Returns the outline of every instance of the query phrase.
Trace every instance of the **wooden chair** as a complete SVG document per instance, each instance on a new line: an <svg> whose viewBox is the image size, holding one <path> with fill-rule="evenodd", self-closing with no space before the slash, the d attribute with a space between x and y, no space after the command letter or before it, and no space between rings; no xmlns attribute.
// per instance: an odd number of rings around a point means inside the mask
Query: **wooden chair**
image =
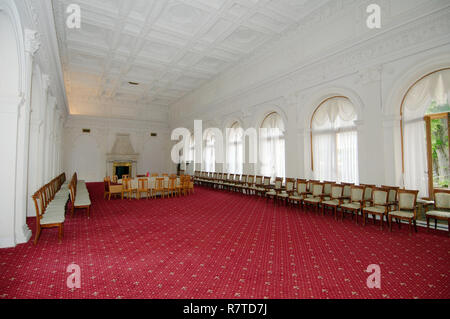
<svg viewBox="0 0 450 319"><path fill-rule="evenodd" d="M122 200L123 200L125 195L126 195L127 199L131 199L132 198L133 190L131 184L131 180L129 179L122 179L122 193L121 191L122 196Z"/></svg>
<svg viewBox="0 0 450 319"><path fill-rule="evenodd" d="M149 178L148 179L148 191L149 197L147 198L151 198L155 197L156 179L156 177L151 177Z"/></svg>
<svg viewBox="0 0 450 319"><path fill-rule="evenodd" d="M110 180L111 180L109 176L104 178L104 199L106 199L109 195L109 186Z"/></svg>
<svg viewBox="0 0 450 319"><path fill-rule="evenodd" d="M168 186L167 190L169 199L170 197L174 197L176 194L176 187L177 177L175 176L170 176L168 182Z"/></svg>
<svg viewBox="0 0 450 319"><path fill-rule="evenodd" d="M334 214L335 217L338 206L342 204L344 186L339 184L335 184L331 186L331 191L329 199L325 200L322 201L322 215L326 214L325 213L325 209L329 209L333 210Z"/></svg>
<svg viewBox="0 0 450 319"><path fill-rule="evenodd" d="M287 205L289 197L290 196L295 192L295 179L293 178L286 178L285 186L286 187L279 192L278 192L276 196L277 200L279 200L283 201L285 205Z"/></svg>
<svg viewBox="0 0 450 319"><path fill-rule="evenodd" d="M151 176L152 177L157 177L160 175L156 173L152 173Z"/></svg>
<svg viewBox="0 0 450 319"><path fill-rule="evenodd" d="M266 198L267 196L267 200L272 199L273 199L276 204L277 195L284 189L282 185L283 181L283 178L279 177L276 177L274 187L266 192L265 195Z"/></svg>
<svg viewBox="0 0 450 319"><path fill-rule="evenodd" d="M44 210L43 188L39 189L32 197L35 204L36 214L36 230L34 242L34 245L36 245L40 237L41 231L44 228L53 228L58 227L58 238L59 242L62 242L63 232L63 224L65 220L64 212L56 213L44 214L45 208Z"/></svg>
<svg viewBox="0 0 450 319"><path fill-rule="evenodd" d="M263 187L263 176L257 175L255 178L254 184L248 188L250 194L255 195L257 194L258 189L262 189L263 191L265 190Z"/></svg>
<svg viewBox="0 0 450 319"><path fill-rule="evenodd" d="M392 232L392 220L395 219L398 224L399 228L401 228L401 221L404 220L408 221L409 225L410 234L411 236L411 224L414 224L415 232L417 232L416 217L416 206L418 191L416 190L398 190L398 202L395 210L388 213L389 221L389 227Z"/></svg>
<svg viewBox="0 0 450 319"><path fill-rule="evenodd" d="M330 200L331 198L332 188L334 184L336 184L335 182L329 181L325 181L323 182L324 186L324 189L322 197L323 197L322 200Z"/></svg>
<svg viewBox="0 0 450 319"><path fill-rule="evenodd" d="M77 192L77 187L76 183L73 183L69 185L70 196L72 203L72 208L71 215L72 217L76 209L85 209L87 212L88 218L90 218L90 211L91 203L89 195L87 192L87 190L83 192Z"/></svg>
<svg viewBox="0 0 450 319"><path fill-rule="evenodd" d="M365 206L370 205L372 198L372 192L376 187L376 185L366 184L362 184L359 186L363 186L365 187L364 191L363 206Z"/></svg>
<svg viewBox="0 0 450 319"><path fill-rule="evenodd" d="M111 178L111 182L117 184L118 182L118 177L119 176L115 175Z"/></svg>
<svg viewBox="0 0 450 319"><path fill-rule="evenodd" d="M323 183L317 182L311 185L312 191L312 192L311 196L304 199L303 198L303 203L305 206L308 205L312 206L317 212L320 203L321 203L323 197L324 185Z"/></svg>
<svg viewBox="0 0 450 319"><path fill-rule="evenodd" d="M347 203L343 203L339 206L341 214L341 220L343 220L345 211L346 212L348 212L352 214L352 220L354 215L356 215L356 223L358 223L358 214L361 210L363 208L364 198L364 191L365 187L363 186L358 186L354 185L356 186L352 186L351 194L350 198L346 198L350 201ZM336 212L335 219L337 219L337 209Z"/></svg>
<svg viewBox="0 0 450 319"><path fill-rule="evenodd" d="M158 177L156 178L155 191L155 196L157 196L158 194L162 197L160 198L164 198L164 178L162 177Z"/></svg>
<svg viewBox="0 0 450 319"><path fill-rule="evenodd" d="M183 182L183 195L186 196L190 193L190 177L186 176Z"/></svg>
<svg viewBox="0 0 450 319"><path fill-rule="evenodd" d="M180 176L179 180L178 178L175 187L175 192L177 197L181 196L181 195L183 192L183 187L184 179L188 177L185 176Z"/></svg>
<svg viewBox="0 0 450 319"><path fill-rule="evenodd" d="M437 229L437 220L447 221L448 225L448 235L450 235L450 189L434 189L434 210L426 212L427 230L429 229L430 219L435 219L435 229Z"/></svg>
<svg viewBox="0 0 450 319"><path fill-rule="evenodd" d="M388 211L392 209L390 208L395 208L397 204L397 196L399 188L400 187L382 185L381 188L386 189L389 191L388 198Z"/></svg>
<svg viewBox="0 0 450 319"><path fill-rule="evenodd" d="M142 193L145 193L147 198L148 199L150 195L149 184L148 179L146 178L139 178L138 180L137 197L138 199L142 199L141 198Z"/></svg>
<svg viewBox="0 0 450 319"><path fill-rule="evenodd" d="M290 195L288 201L292 204L302 204L303 199L306 198L307 193L308 194L312 194L307 191L307 181L304 179L297 179L296 186L296 190Z"/></svg>
<svg viewBox="0 0 450 319"><path fill-rule="evenodd" d="M254 175L247 175L247 179L246 181L242 186L242 190L243 194L248 195L250 191L249 189L254 185L255 177Z"/></svg>
<svg viewBox="0 0 450 319"><path fill-rule="evenodd" d="M112 182L110 181L108 181L108 187L109 191L108 196L108 200L111 200L111 196L122 196L122 185L120 184L112 184Z"/></svg>
<svg viewBox="0 0 450 319"><path fill-rule="evenodd" d="M362 208L363 225L367 224L366 223L366 218L372 213L374 225L376 221L376 216L380 216L380 227L382 231L385 217L388 223L388 208L389 204L388 199L389 193L389 189L383 188L374 188L372 191L372 198L370 202L371 206Z"/></svg>

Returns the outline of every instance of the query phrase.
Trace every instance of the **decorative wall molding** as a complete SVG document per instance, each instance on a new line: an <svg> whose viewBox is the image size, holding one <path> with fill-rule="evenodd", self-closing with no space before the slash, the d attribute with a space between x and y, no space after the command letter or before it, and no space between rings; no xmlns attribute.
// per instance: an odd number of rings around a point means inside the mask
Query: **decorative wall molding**
<svg viewBox="0 0 450 319"><path fill-rule="evenodd" d="M31 55L32 56L34 56L36 52L37 52L41 45L39 34L37 31L28 29L24 29L25 39L24 43L25 47L25 51Z"/></svg>

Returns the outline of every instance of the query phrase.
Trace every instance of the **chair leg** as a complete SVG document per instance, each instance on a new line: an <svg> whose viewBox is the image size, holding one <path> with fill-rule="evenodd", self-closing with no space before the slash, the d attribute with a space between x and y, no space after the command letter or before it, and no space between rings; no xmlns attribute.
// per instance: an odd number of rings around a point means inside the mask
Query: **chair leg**
<svg viewBox="0 0 450 319"><path fill-rule="evenodd" d="M392 231L392 218L390 215L388 219L389 225L389 229L391 233Z"/></svg>
<svg viewBox="0 0 450 319"><path fill-rule="evenodd" d="M90 218L90 206L87 207L88 218Z"/></svg>
<svg viewBox="0 0 450 319"><path fill-rule="evenodd" d="M416 234L418 232L417 227L417 225L416 220L413 220L414 227Z"/></svg>
<svg viewBox="0 0 450 319"><path fill-rule="evenodd" d="M36 245L41 233L41 227L38 225L37 224L36 232L35 236L34 245Z"/></svg>
<svg viewBox="0 0 450 319"><path fill-rule="evenodd" d="M62 242L63 232L63 224L60 224L59 227L59 231L58 238L60 243Z"/></svg>
<svg viewBox="0 0 450 319"><path fill-rule="evenodd" d="M426 217L427 225L427 232L429 232L430 222L430 220L428 216Z"/></svg>
<svg viewBox="0 0 450 319"><path fill-rule="evenodd" d="M435 219L435 230L437 230L437 219Z"/></svg>

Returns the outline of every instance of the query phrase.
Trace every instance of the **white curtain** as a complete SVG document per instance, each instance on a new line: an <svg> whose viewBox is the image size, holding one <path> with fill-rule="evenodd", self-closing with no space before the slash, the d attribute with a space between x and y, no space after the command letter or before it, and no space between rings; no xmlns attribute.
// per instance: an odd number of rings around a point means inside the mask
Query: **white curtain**
<svg viewBox="0 0 450 319"><path fill-rule="evenodd" d="M433 100L439 105L443 105L448 103L448 96L450 89L450 70L439 71L424 78L414 85L405 98L403 109L403 134L404 156L404 170L403 182L405 188L410 189L419 190L419 196L424 197L428 196L428 177L426 137L424 117Z"/></svg>
<svg viewBox="0 0 450 319"><path fill-rule="evenodd" d="M243 170L243 131L237 122L232 125L232 126L228 136L227 149L227 159L228 173L233 174L242 174Z"/></svg>
<svg viewBox="0 0 450 319"><path fill-rule="evenodd" d="M204 156L204 171L209 172L215 172L215 137L213 133L209 131L206 135L205 141Z"/></svg>
<svg viewBox="0 0 450 319"><path fill-rule="evenodd" d="M266 176L270 176L273 181L277 177L285 178L285 149L284 128L284 124L281 116L277 113L272 113L266 117L261 126L260 135L260 153L259 170L261 175Z"/></svg>
<svg viewBox="0 0 450 319"><path fill-rule="evenodd" d="M359 179L358 170L358 144L356 127L354 123L357 117L356 111L353 104L346 98L337 97L328 100L321 105L314 115L312 123L312 133L314 178L318 180L325 180L347 182L358 183Z"/></svg>

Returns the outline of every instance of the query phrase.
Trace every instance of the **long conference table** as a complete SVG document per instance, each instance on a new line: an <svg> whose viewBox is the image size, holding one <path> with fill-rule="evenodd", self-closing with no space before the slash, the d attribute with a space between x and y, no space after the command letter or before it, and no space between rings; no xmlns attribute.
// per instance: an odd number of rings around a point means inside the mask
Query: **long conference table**
<svg viewBox="0 0 450 319"><path fill-rule="evenodd" d="M141 179L147 179L149 187L152 185L155 185L156 181L157 178L161 178L162 177L138 177L140 178L135 178L131 179L131 188L137 190L138 188L138 180ZM164 187L168 187L169 179L169 177L168 176L164 176L164 181L163 183ZM177 177L176 184L177 185L181 184L180 183L180 177ZM117 183L122 184L122 179L119 179Z"/></svg>

